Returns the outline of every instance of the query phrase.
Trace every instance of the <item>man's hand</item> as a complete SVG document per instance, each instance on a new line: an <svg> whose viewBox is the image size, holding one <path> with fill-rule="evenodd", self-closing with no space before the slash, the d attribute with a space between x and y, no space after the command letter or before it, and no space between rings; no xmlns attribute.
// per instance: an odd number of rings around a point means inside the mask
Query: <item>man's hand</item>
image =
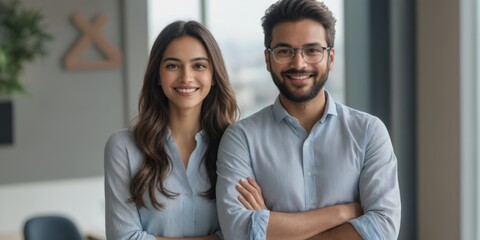
<svg viewBox="0 0 480 240"><path fill-rule="evenodd" d="M251 210L268 210L265 204L260 186L256 183L254 179L250 177L249 176L247 180L241 179L236 187L236 188L241 194L238 198L240 202L244 205L246 209Z"/></svg>

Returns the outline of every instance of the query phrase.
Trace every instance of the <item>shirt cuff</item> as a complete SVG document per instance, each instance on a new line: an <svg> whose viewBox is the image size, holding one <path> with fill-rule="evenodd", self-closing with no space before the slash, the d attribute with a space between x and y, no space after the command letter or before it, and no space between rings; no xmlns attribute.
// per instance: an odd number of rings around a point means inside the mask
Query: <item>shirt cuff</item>
<svg viewBox="0 0 480 240"><path fill-rule="evenodd" d="M269 220L269 215L270 211L266 210L256 210L258 211L254 211L252 216L250 230L250 240L262 240L266 239L266 233Z"/></svg>
<svg viewBox="0 0 480 240"><path fill-rule="evenodd" d="M380 234L379 229L380 229L375 219L372 215L367 214L355 219L350 220L349 223L351 223L356 230L362 237L363 239L376 240L381 240L383 239L381 235Z"/></svg>

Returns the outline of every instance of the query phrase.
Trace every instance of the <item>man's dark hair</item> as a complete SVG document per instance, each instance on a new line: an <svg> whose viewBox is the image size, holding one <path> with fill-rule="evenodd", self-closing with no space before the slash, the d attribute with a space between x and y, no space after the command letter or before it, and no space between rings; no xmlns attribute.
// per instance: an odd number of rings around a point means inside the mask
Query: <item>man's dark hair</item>
<svg viewBox="0 0 480 240"><path fill-rule="evenodd" d="M268 8L265 13L264 17L262 17L262 25L264 32L264 44L266 48L269 48L272 40L272 29L279 23L309 19L316 21L322 24L326 31L327 39L326 39L328 47L334 47L335 31L335 26L336 20L329 8L322 2L318 2L315 0L279 0Z"/></svg>

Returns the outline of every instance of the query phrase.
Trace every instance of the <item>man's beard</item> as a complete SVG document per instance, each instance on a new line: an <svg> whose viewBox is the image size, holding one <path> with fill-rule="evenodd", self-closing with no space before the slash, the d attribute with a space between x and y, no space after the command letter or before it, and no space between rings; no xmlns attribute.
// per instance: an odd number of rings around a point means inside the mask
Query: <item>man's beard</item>
<svg viewBox="0 0 480 240"><path fill-rule="evenodd" d="M290 91L286 85L285 81L282 82L278 76L273 73L273 71L270 71L273 81L279 90L281 94L289 100L293 102L305 102L310 100L316 97L320 91L324 86L328 78L329 73L327 69L326 75L325 73L319 80L317 71L311 71L301 70L289 69L281 72L281 76L284 76L286 74L308 74L313 76L314 80L312 87L308 93L300 96L295 95L294 92Z"/></svg>

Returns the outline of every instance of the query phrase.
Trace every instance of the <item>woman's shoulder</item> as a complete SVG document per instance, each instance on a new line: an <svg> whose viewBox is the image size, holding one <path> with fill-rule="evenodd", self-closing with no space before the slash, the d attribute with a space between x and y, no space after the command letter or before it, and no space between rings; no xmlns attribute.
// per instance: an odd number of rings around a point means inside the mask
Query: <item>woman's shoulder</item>
<svg viewBox="0 0 480 240"><path fill-rule="evenodd" d="M135 144L134 143L132 132L130 129L124 128L125 129L121 129L117 130L111 134L107 141L106 146L107 147L122 146L127 147Z"/></svg>
<svg viewBox="0 0 480 240"><path fill-rule="evenodd" d="M114 169L119 167L125 167L128 161L131 170L138 167L139 161L137 161L143 157L140 151L136 146L133 136L132 131L128 129L120 129L112 133L107 142L105 146L104 153L105 163L106 169Z"/></svg>

